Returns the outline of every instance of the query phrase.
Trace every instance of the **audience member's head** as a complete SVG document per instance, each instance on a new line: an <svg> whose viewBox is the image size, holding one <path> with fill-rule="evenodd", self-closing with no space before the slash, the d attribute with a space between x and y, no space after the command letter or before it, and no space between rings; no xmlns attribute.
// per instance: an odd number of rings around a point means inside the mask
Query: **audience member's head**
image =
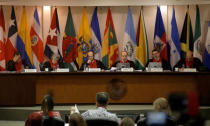
<svg viewBox="0 0 210 126"><path fill-rule="evenodd" d="M108 105L109 97L107 93L105 92L98 92L96 95L96 106L99 107L106 107Z"/></svg>
<svg viewBox="0 0 210 126"><path fill-rule="evenodd" d="M135 125L134 121L130 118L128 117L126 117L122 119L120 125L121 126L135 126Z"/></svg>
<svg viewBox="0 0 210 126"><path fill-rule="evenodd" d="M121 61L126 62L127 61L127 57L128 55L127 51L122 51L121 54Z"/></svg>
<svg viewBox="0 0 210 126"><path fill-rule="evenodd" d="M158 49L153 49L152 52L152 58L158 60L160 59L160 53Z"/></svg>
<svg viewBox="0 0 210 126"><path fill-rule="evenodd" d="M169 115L171 115L171 112L167 99L166 99L162 97L158 98L153 102L153 104L154 110L158 112L164 112L168 114Z"/></svg>
<svg viewBox="0 0 210 126"><path fill-rule="evenodd" d="M21 54L19 52L15 52L14 54L13 61L17 63L18 62L21 60Z"/></svg>
<svg viewBox="0 0 210 126"><path fill-rule="evenodd" d="M49 111L52 111L54 107L54 101L52 95L48 95L44 96L44 97L42 101L42 103L41 110L42 110L44 115L47 115Z"/></svg>
<svg viewBox="0 0 210 126"><path fill-rule="evenodd" d="M74 113L70 115L69 126L87 126L86 122L82 116L80 116L82 115L78 113Z"/></svg>
<svg viewBox="0 0 210 126"><path fill-rule="evenodd" d="M25 124L25 126L42 126L42 115L40 113L36 112L35 112L33 113L32 113L26 121Z"/></svg>

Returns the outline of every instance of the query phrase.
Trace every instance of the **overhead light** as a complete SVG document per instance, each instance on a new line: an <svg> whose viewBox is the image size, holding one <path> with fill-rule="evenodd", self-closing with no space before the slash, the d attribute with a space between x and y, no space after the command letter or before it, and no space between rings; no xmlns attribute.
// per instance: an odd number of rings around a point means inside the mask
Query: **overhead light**
<svg viewBox="0 0 210 126"><path fill-rule="evenodd" d="M161 12L166 13L167 13L167 5L162 5L160 6Z"/></svg>

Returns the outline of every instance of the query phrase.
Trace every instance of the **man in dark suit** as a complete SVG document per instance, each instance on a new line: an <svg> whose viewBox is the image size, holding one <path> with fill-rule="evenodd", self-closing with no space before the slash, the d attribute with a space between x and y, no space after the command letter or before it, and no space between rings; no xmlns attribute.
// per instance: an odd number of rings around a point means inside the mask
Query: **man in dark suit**
<svg viewBox="0 0 210 126"><path fill-rule="evenodd" d="M168 62L164 59L163 60L160 56L160 54L159 50L155 49L153 49L152 52L152 59L149 59L149 60L146 65L147 68L150 62L155 62L163 64L162 65L163 70L170 70L170 66Z"/></svg>
<svg viewBox="0 0 210 126"><path fill-rule="evenodd" d="M53 54L50 60L45 62L40 65L40 69L41 71L45 71L46 68L48 68L48 71L54 71L59 68L64 68L64 65L62 61L59 61L60 57L58 54L54 54L54 56Z"/></svg>
<svg viewBox="0 0 210 126"><path fill-rule="evenodd" d="M92 51L88 51L87 55L88 59L88 60L84 62L80 68L80 70L84 70L86 68L84 67L93 68L101 68L102 71L107 69L101 61L94 59L94 52Z"/></svg>
<svg viewBox="0 0 210 126"><path fill-rule="evenodd" d="M183 71L185 67L186 68L197 68L195 69L199 70L199 67L203 66L203 65L199 59L194 57L193 58L193 53L190 51L189 50L186 54L186 58L182 58L174 67L175 70L175 68L179 68L179 71Z"/></svg>
<svg viewBox="0 0 210 126"><path fill-rule="evenodd" d="M24 68L29 68L29 66L27 62L25 61L27 60L22 60L21 54L19 52L15 52L13 59L8 61L6 65L6 70L9 71L20 71Z"/></svg>
<svg viewBox="0 0 210 126"><path fill-rule="evenodd" d="M116 62L115 63L112 67L118 67L116 66L120 63L128 63L130 66L131 67L135 70L137 70L137 68L134 62L127 59L127 57L128 53L126 51L122 51L121 54L121 60Z"/></svg>

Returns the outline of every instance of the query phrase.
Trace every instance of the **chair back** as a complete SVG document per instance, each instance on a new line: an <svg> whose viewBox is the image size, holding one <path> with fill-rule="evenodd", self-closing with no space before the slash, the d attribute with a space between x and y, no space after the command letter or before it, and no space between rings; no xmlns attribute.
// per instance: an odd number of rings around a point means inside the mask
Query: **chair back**
<svg viewBox="0 0 210 126"><path fill-rule="evenodd" d="M86 122L88 126L118 126L118 123L116 121L104 119L87 119Z"/></svg>
<svg viewBox="0 0 210 126"><path fill-rule="evenodd" d="M41 126L64 126L65 125L64 121L58 118L54 117L43 117L43 125Z"/></svg>

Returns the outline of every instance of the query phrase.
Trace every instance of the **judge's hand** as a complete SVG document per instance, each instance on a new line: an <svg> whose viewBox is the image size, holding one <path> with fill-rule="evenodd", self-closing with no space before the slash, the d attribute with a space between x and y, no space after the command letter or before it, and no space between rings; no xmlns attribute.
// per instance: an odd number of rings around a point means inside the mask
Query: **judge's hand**
<svg viewBox="0 0 210 126"><path fill-rule="evenodd" d="M180 68L179 67L179 72L183 72L184 71L184 67Z"/></svg>
<svg viewBox="0 0 210 126"><path fill-rule="evenodd" d="M90 64L92 61L88 59L87 63Z"/></svg>

